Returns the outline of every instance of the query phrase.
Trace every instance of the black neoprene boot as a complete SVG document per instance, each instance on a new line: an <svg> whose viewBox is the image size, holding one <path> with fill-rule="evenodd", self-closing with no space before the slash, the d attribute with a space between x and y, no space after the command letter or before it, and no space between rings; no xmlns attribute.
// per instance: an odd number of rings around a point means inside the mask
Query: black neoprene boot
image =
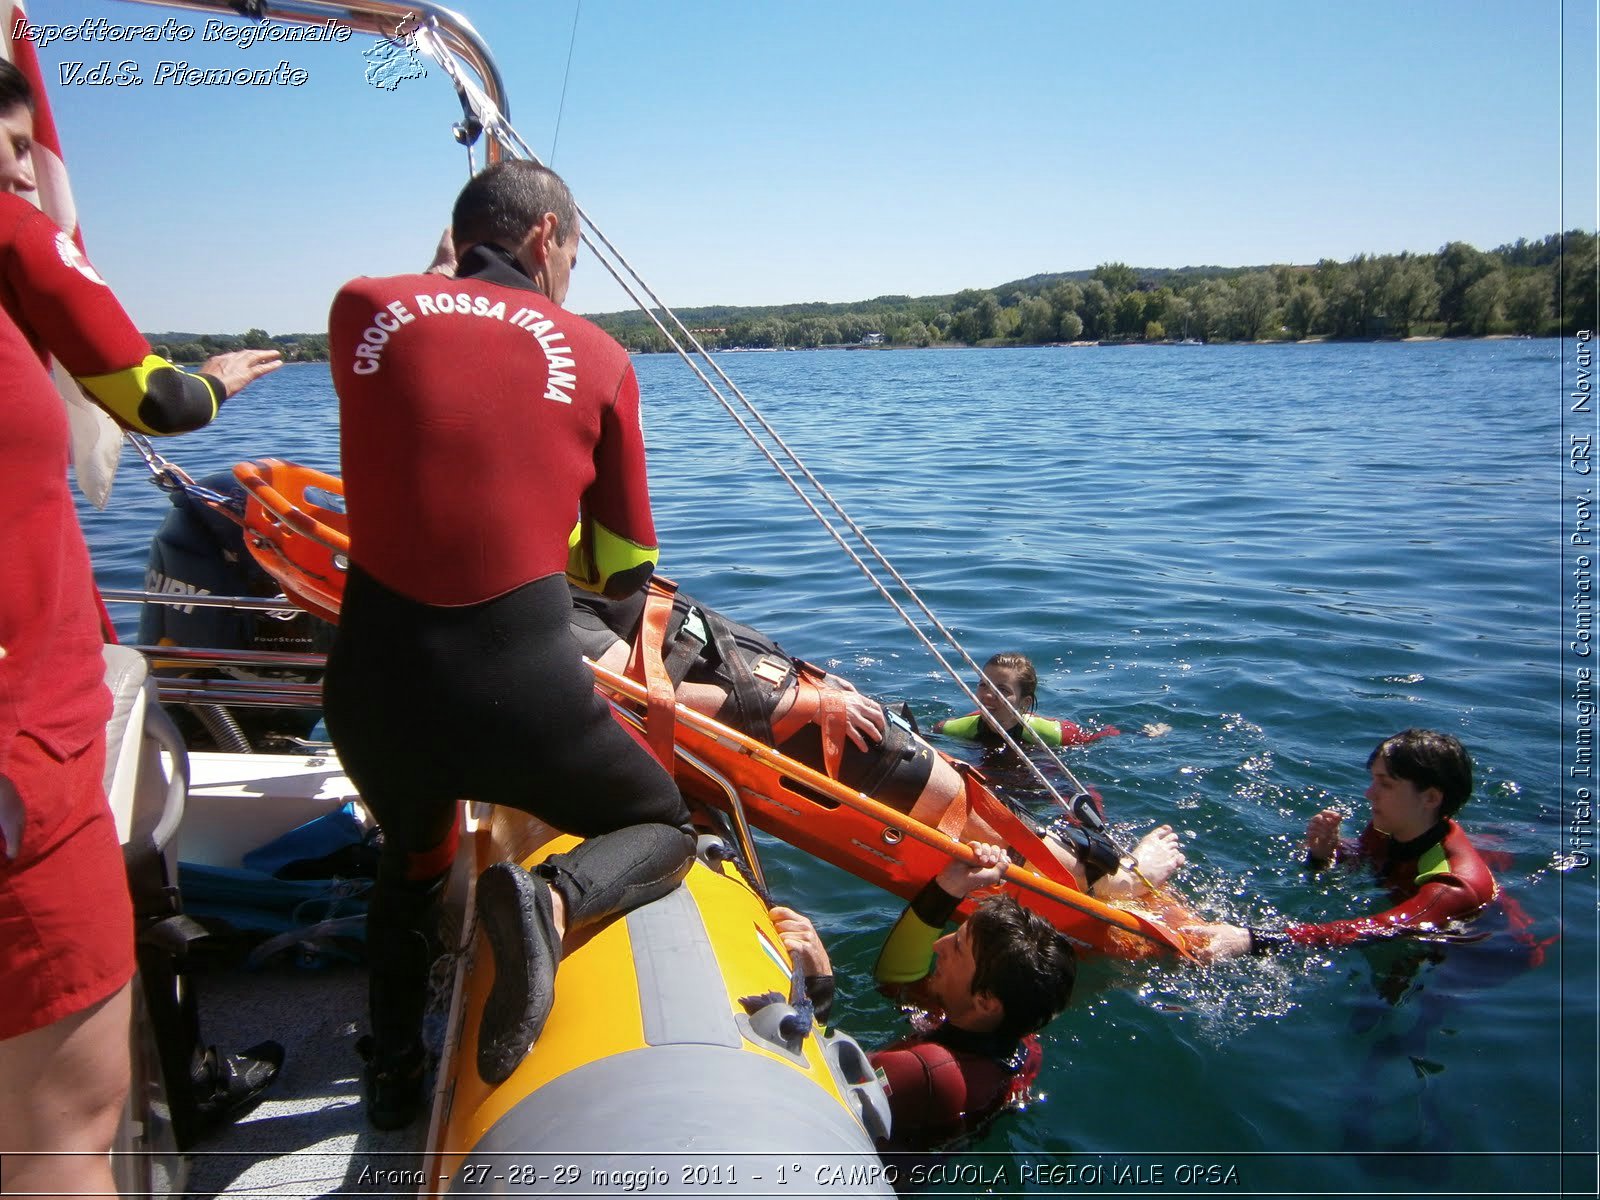
<svg viewBox="0 0 1600 1200"><path fill-rule="evenodd" d="M561 956L561 944L556 932L549 886L512 862L494 863L480 875L476 891L477 918L493 953L495 976L480 1023L477 1070L486 1083L497 1084L509 1077L538 1037L553 1005L556 972Z"/></svg>
<svg viewBox="0 0 1600 1200"><path fill-rule="evenodd" d="M188 1103L181 1108L174 1103L174 1126L182 1125L181 1144L187 1146L247 1112L263 1098L266 1090L277 1077L284 1059L284 1048L276 1041L264 1041L236 1054L222 1054L213 1046L197 1054L190 1072Z"/></svg>
<svg viewBox="0 0 1600 1200"><path fill-rule="evenodd" d="M509 1077L536 1041L553 1006L555 978L563 950L555 928L551 890L562 897L568 934L577 934L666 894L680 883L692 863L694 837L688 830L661 824L640 824L586 839L571 851L552 855L531 874L510 861L494 864L478 877L476 914L494 955L495 977L479 1029L478 1070L485 1083L497 1084Z"/></svg>
<svg viewBox="0 0 1600 1200"><path fill-rule="evenodd" d="M358 1040L357 1049L365 1064L362 1077L364 1106L368 1122L379 1130L398 1130L411 1124L421 1110L424 1098L425 1052L420 1040L400 1053L380 1053L371 1034Z"/></svg>

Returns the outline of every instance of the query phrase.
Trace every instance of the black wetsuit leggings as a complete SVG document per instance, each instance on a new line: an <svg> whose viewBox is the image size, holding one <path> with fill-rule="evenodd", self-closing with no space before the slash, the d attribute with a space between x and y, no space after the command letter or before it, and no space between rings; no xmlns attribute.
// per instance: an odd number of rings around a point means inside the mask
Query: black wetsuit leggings
<svg viewBox="0 0 1600 1200"><path fill-rule="evenodd" d="M563 577L540 579L481 605L445 608L409 601L352 566L325 682L325 720L343 765L384 832L384 846L368 915L372 1021L380 1053L400 1053L414 1044L420 1030L432 951L428 938L455 834L457 800L473 799L516 808L588 841L568 854L552 856L552 885L564 896L571 930L627 910L669 892L686 873L693 847L687 807L667 772L611 718L568 628L572 603Z"/></svg>

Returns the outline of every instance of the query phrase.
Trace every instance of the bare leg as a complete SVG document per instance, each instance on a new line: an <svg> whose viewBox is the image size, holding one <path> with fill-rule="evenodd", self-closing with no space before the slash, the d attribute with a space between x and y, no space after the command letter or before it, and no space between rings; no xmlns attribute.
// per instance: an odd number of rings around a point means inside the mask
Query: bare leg
<svg viewBox="0 0 1600 1200"><path fill-rule="evenodd" d="M612 643L604 653L596 661L598 665L618 675L625 674L631 653L629 645L619 639Z"/></svg>
<svg viewBox="0 0 1600 1200"><path fill-rule="evenodd" d="M694 711L713 717L720 711L728 696L727 690L715 684L694 683L686 681L676 689L677 702ZM625 675L632 653L630 645L618 639L596 660L596 664L614 674ZM780 701L774 713L774 719L782 715L793 703L794 689Z"/></svg>
<svg viewBox="0 0 1600 1200"><path fill-rule="evenodd" d="M964 791L964 783L956 770L941 757L936 757L927 782L907 815L924 824L936 826L947 809ZM996 834L979 817L969 816L966 826L960 835L961 840L997 841Z"/></svg>
<svg viewBox="0 0 1600 1200"><path fill-rule="evenodd" d="M3 1173L7 1192L47 1197L117 1194L108 1155L130 1084L129 1037L132 985L126 985L109 998L43 1028L0 1042L0 1148L4 1149Z"/></svg>

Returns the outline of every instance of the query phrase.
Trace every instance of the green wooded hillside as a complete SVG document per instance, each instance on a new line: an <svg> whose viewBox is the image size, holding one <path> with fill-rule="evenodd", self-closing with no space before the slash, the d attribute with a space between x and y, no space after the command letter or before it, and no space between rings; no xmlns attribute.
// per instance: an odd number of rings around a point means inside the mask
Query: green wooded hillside
<svg viewBox="0 0 1600 1200"><path fill-rule="evenodd" d="M906 346L1032 344L1086 340L1112 342L1296 340L1311 337L1366 339L1427 335L1458 336L1567 333L1595 324L1597 244L1594 234L1574 231L1481 251L1463 242L1451 242L1433 254L1361 255L1342 263L1325 259L1313 266L1138 268L1112 262L1088 271L1035 275L987 289L970 289L948 296L888 296L847 304L816 303L760 308L705 307L679 310L679 316L712 348L858 344L870 334L881 334L885 344ZM667 349L665 341L641 312L602 314L594 319L634 351Z"/></svg>
<svg viewBox="0 0 1600 1200"><path fill-rule="evenodd" d="M1035 275L987 289L968 289L951 295L914 297L889 295L848 303L815 302L763 307L712 306L678 309L678 315L710 349L860 345L867 339L897 346L1040 344L1079 341L1121 342L1297 340L1312 337L1352 340L1417 336L1556 335L1596 326L1596 280L1600 265L1600 243L1594 234L1576 230L1481 251L1463 242L1451 242L1433 254L1361 255L1343 262L1325 259L1312 266L1137 268L1111 262L1090 270ZM147 334L159 354L190 363L228 349L278 347L291 362L327 359L326 333L273 335L256 328L242 335ZM670 347L644 314L634 311L593 315L594 319L633 352L662 351Z"/></svg>

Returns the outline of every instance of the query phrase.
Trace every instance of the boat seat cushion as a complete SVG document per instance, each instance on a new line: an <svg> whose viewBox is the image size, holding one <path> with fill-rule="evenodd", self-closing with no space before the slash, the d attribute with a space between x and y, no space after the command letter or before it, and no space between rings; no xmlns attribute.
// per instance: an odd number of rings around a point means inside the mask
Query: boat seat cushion
<svg viewBox="0 0 1600 1200"><path fill-rule="evenodd" d="M141 653L121 645L104 646L107 685L112 694L113 712L106 733L106 763L103 776L104 791L123 847L150 845L168 859L175 852L171 844L183 814L188 775L187 755L181 736L159 702L157 686ZM176 870L175 860L169 864L169 875Z"/></svg>
<svg viewBox="0 0 1600 1200"><path fill-rule="evenodd" d="M113 709L106 731L106 754L103 786L117 823L119 837L126 843L132 832L144 714L148 702L145 689L149 677L144 655L125 646L109 644L104 647L105 681L112 697Z"/></svg>

